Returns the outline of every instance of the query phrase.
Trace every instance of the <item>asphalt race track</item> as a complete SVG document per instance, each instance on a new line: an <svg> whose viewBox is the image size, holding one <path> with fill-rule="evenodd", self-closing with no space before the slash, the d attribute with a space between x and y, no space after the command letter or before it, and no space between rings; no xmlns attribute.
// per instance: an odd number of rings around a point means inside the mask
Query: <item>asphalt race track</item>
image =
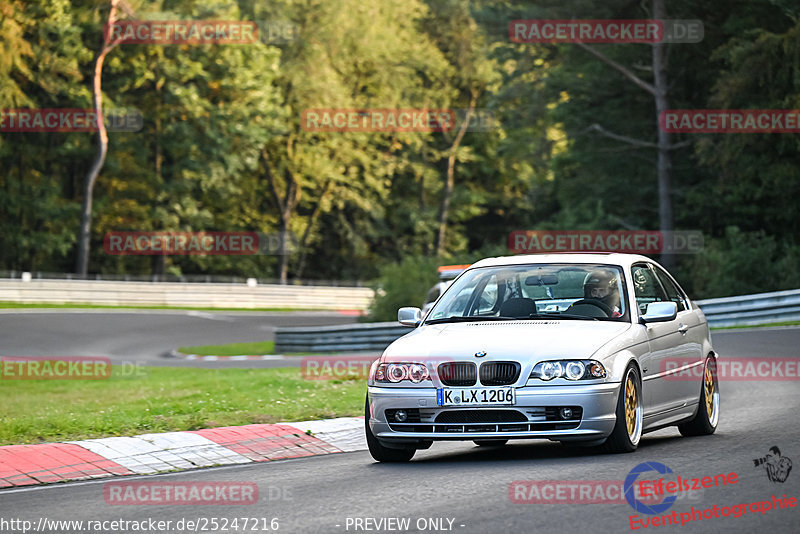
<svg viewBox="0 0 800 534"><path fill-rule="evenodd" d="M660 462L685 479L737 473L736 484L700 490L689 498L679 499L666 513L690 513L691 509L731 507L748 503L748 512L738 517L701 519L681 526L650 526L646 532L757 532L774 534L800 531L800 507L758 512L749 503L771 500L773 495L800 498L800 469L796 467L783 482L771 482L764 467L754 467L754 459L765 456L771 446L778 446L783 456L800 463L800 384L796 381L722 381L721 424L713 437L684 438L672 427L644 436L637 453L618 455L599 455L590 450L569 448L546 441L518 441L501 448L479 448L470 443L435 443L431 449L418 452L411 464L375 464L366 451L141 477L117 478L113 481L254 482L259 486L260 502L250 506L123 506L106 504L103 488L109 479L14 490L0 490L0 517L26 519L37 523L39 518L71 520L172 520L216 520L239 518L266 518L257 531L267 532L271 518L278 518L278 532L332 533L400 530L380 529L363 519L410 518L409 532L512 533L566 532L599 533L631 531L629 516L654 517L636 513L628 503L596 504L561 503L555 504L513 503L508 492L513 481L566 481L599 480L622 481L641 462ZM713 343L722 357L797 357L800 344L800 327L713 332ZM41 327L46 323L15 320L15 338L8 342L8 316L3 316L2 347L21 348L24 324ZM97 354L103 350L96 337L86 340L85 353ZM131 341L147 331L145 319L136 322L138 330L121 336ZM78 335L71 337L66 346L77 352ZM264 319L252 318L251 327ZM59 329L68 327L58 319Z"/></svg>
<svg viewBox="0 0 800 534"><path fill-rule="evenodd" d="M281 326L306 326L355 323L356 317L333 312L226 312L163 310L103 310L80 311L34 310L0 312L0 356L86 356L107 357L115 364L130 363L150 365L211 367L265 367L298 365L292 361L264 361L218 362L184 361L165 357L173 350L181 346L193 346L274 340L275 328Z"/></svg>

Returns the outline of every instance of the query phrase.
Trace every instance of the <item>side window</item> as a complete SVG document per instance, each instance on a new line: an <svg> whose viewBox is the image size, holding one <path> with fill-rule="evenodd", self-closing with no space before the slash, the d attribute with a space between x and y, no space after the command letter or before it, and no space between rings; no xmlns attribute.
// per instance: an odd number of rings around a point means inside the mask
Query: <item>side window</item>
<svg viewBox="0 0 800 534"><path fill-rule="evenodd" d="M659 280L662 284L669 300L675 302L677 305L678 312L688 309L685 299L682 293L673 282L669 276L661 269L657 269L656 274Z"/></svg>
<svg viewBox="0 0 800 534"><path fill-rule="evenodd" d="M432 318L450 317L459 315L463 315L467 312L465 309L470 297L475 289L475 285L469 286L461 290L459 294L455 297L449 305L446 310L439 310Z"/></svg>
<svg viewBox="0 0 800 534"><path fill-rule="evenodd" d="M640 313L644 314L649 303L667 300L660 285L656 279L654 272L645 264L637 264L632 267L632 279L634 286L635 297Z"/></svg>
<svg viewBox="0 0 800 534"><path fill-rule="evenodd" d="M481 315L493 312L498 298L498 294L497 275L492 275L479 297L476 308L476 315Z"/></svg>

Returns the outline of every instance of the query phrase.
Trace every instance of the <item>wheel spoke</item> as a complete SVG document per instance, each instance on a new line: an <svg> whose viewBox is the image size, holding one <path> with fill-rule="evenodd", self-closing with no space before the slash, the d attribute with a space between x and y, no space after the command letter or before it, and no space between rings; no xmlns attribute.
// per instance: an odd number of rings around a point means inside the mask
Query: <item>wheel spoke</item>
<svg viewBox="0 0 800 534"><path fill-rule="evenodd" d="M707 414L710 420L712 418L714 409L714 398L715 388L714 377L709 364L706 365L704 385L705 399Z"/></svg>
<svg viewBox="0 0 800 534"><path fill-rule="evenodd" d="M635 385L631 377L629 376L626 381L625 390L625 407L626 425L629 437L633 437L636 430L636 421L638 404L638 400Z"/></svg>

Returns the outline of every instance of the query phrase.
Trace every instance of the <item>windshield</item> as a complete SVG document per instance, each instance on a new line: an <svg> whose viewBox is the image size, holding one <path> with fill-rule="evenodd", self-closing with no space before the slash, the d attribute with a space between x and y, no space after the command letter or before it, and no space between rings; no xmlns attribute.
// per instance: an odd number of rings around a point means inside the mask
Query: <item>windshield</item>
<svg viewBox="0 0 800 534"><path fill-rule="evenodd" d="M528 264L524 265L486 267L469 270L454 282L426 317L426 324L472 320L488 320L554 318L578 320L628 321L629 317L623 272L619 266L589 264Z"/></svg>

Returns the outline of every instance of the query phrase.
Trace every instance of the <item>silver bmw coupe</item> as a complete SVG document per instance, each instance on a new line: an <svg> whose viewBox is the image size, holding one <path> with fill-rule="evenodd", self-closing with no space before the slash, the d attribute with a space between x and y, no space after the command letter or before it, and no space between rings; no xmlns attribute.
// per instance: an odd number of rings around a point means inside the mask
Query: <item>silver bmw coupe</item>
<svg viewBox="0 0 800 534"><path fill-rule="evenodd" d="M365 415L367 441L372 457L381 462L408 462L418 449L427 449L436 440L472 440L478 445L500 446L512 439L544 439L601 447L609 452L634 452L643 433L676 424L683 435L713 434L719 421L720 400L715 354L704 314L661 266L643 255L578 253L487 258L469 267L444 292L424 317L418 308L400 308L398 321L415 329L392 343L370 369Z"/></svg>

